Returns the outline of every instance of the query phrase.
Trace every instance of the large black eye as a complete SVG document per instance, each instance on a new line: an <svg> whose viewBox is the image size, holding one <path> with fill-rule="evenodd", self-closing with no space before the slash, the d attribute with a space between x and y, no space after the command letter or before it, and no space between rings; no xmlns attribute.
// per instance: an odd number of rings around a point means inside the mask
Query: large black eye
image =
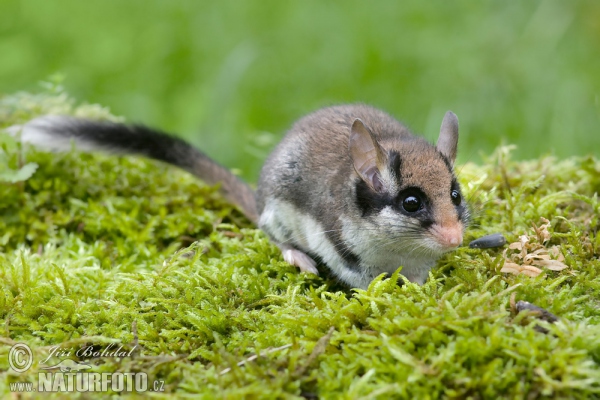
<svg viewBox="0 0 600 400"><path fill-rule="evenodd" d="M410 195L403 200L402 205L403 209L408 212L412 213L418 211L421 207L421 201L418 197Z"/></svg>
<svg viewBox="0 0 600 400"><path fill-rule="evenodd" d="M462 200L460 192L457 190L452 190L451 193L451 198L454 205L457 206L461 204L461 200Z"/></svg>

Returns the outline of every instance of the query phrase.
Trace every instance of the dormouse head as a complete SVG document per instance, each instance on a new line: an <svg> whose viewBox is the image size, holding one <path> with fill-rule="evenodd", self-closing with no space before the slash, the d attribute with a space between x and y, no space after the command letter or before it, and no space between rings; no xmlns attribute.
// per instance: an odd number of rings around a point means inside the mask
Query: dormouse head
<svg viewBox="0 0 600 400"><path fill-rule="evenodd" d="M382 235L390 246L398 246L398 251L413 251L415 255L436 256L455 248L461 244L468 213L460 188L453 171L453 165L456 157L458 138L458 119L454 113L448 111L443 119L436 147L421 138L399 132L395 135L388 132L374 132L359 119L354 119L349 139L349 150L356 175L355 182L355 202L363 219L370 229Z"/></svg>

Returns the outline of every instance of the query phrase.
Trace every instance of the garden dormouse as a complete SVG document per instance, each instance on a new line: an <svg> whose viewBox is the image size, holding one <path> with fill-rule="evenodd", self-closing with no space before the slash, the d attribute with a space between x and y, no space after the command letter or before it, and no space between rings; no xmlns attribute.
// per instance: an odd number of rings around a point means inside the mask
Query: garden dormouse
<svg viewBox="0 0 600 400"><path fill-rule="evenodd" d="M458 140L458 119L452 112L447 112L443 119L438 140L435 146L420 137L412 135L405 126L384 112L365 105L357 104L323 108L298 120L270 155L262 168L256 192L229 171L184 141L159 131L138 125L94 121L63 116L46 116L34 119L22 126L11 127L10 132L21 134L21 140L51 150L70 150L73 144L80 150L142 155L178 166L211 184L219 183L224 196L239 207L245 215L259 226L282 251L285 260L306 272L317 273L316 263L325 265L333 275L351 287L366 288L375 277L383 273L391 274L401 266L403 275L413 282L423 283L438 257L460 245L468 216L468 210L453 170Z"/></svg>

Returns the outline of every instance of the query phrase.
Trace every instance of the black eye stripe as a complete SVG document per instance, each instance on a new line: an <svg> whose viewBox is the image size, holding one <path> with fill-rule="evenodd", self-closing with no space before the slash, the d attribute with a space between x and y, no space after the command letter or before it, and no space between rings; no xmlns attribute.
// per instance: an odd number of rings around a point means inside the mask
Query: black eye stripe
<svg viewBox="0 0 600 400"><path fill-rule="evenodd" d="M452 181L451 185L450 196L452 203L457 207L462 205L463 203L463 198L460 187L459 183L457 181L455 177Z"/></svg>
<svg viewBox="0 0 600 400"><path fill-rule="evenodd" d="M395 151L391 151L389 154L389 169L396 182L400 187L401 183L402 185L401 172L402 161L399 154Z"/></svg>
<svg viewBox="0 0 600 400"><path fill-rule="evenodd" d="M386 193L379 193L374 191L361 179L357 179L355 188L356 192L356 204L363 217L367 216L371 214L377 213L387 206L393 204L393 199Z"/></svg>
<svg viewBox="0 0 600 400"><path fill-rule="evenodd" d="M459 191L455 189L451 191L451 199L453 203L455 206L459 206L460 205L462 201L462 197Z"/></svg>
<svg viewBox="0 0 600 400"><path fill-rule="evenodd" d="M374 191L361 179L357 179L355 185L355 203L362 216L365 217L379 213L384 208L389 206L398 212L409 218L416 220L425 230L435 222L433 204L423 190L417 187L404 187L398 194L394 195L385 192L379 193ZM455 205L458 220L467 223L469 218L469 212L460 190L460 186L454 178L451 183L450 196L452 202L452 191L456 191L460 196L461 200L460 204ZM402 205L404 199L411 195L418 197L421 201L421 206L417 211L411 212L406 210ZM448 192L444 192L443 196L448 196Z"/></svg>

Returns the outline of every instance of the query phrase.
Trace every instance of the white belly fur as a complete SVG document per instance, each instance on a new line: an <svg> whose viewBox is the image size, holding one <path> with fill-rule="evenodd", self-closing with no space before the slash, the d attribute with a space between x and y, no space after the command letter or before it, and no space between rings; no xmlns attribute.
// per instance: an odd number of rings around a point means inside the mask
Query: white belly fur
<svg viewBox="0 0 600 400"><path fill-rule="evenodd" d="M354 287L366 288L372 278L361 272L357 272L348 268L335 249L334 244L326 237L326 231L318 221L310 216L300 211L290 203L275 199L268 199L259 220L259 226L272 235L272 239L279 245L283 245L295 243L303 250L319 256L328 267L338 278ZM288 235L291 231L293 236Z"/></svg>

